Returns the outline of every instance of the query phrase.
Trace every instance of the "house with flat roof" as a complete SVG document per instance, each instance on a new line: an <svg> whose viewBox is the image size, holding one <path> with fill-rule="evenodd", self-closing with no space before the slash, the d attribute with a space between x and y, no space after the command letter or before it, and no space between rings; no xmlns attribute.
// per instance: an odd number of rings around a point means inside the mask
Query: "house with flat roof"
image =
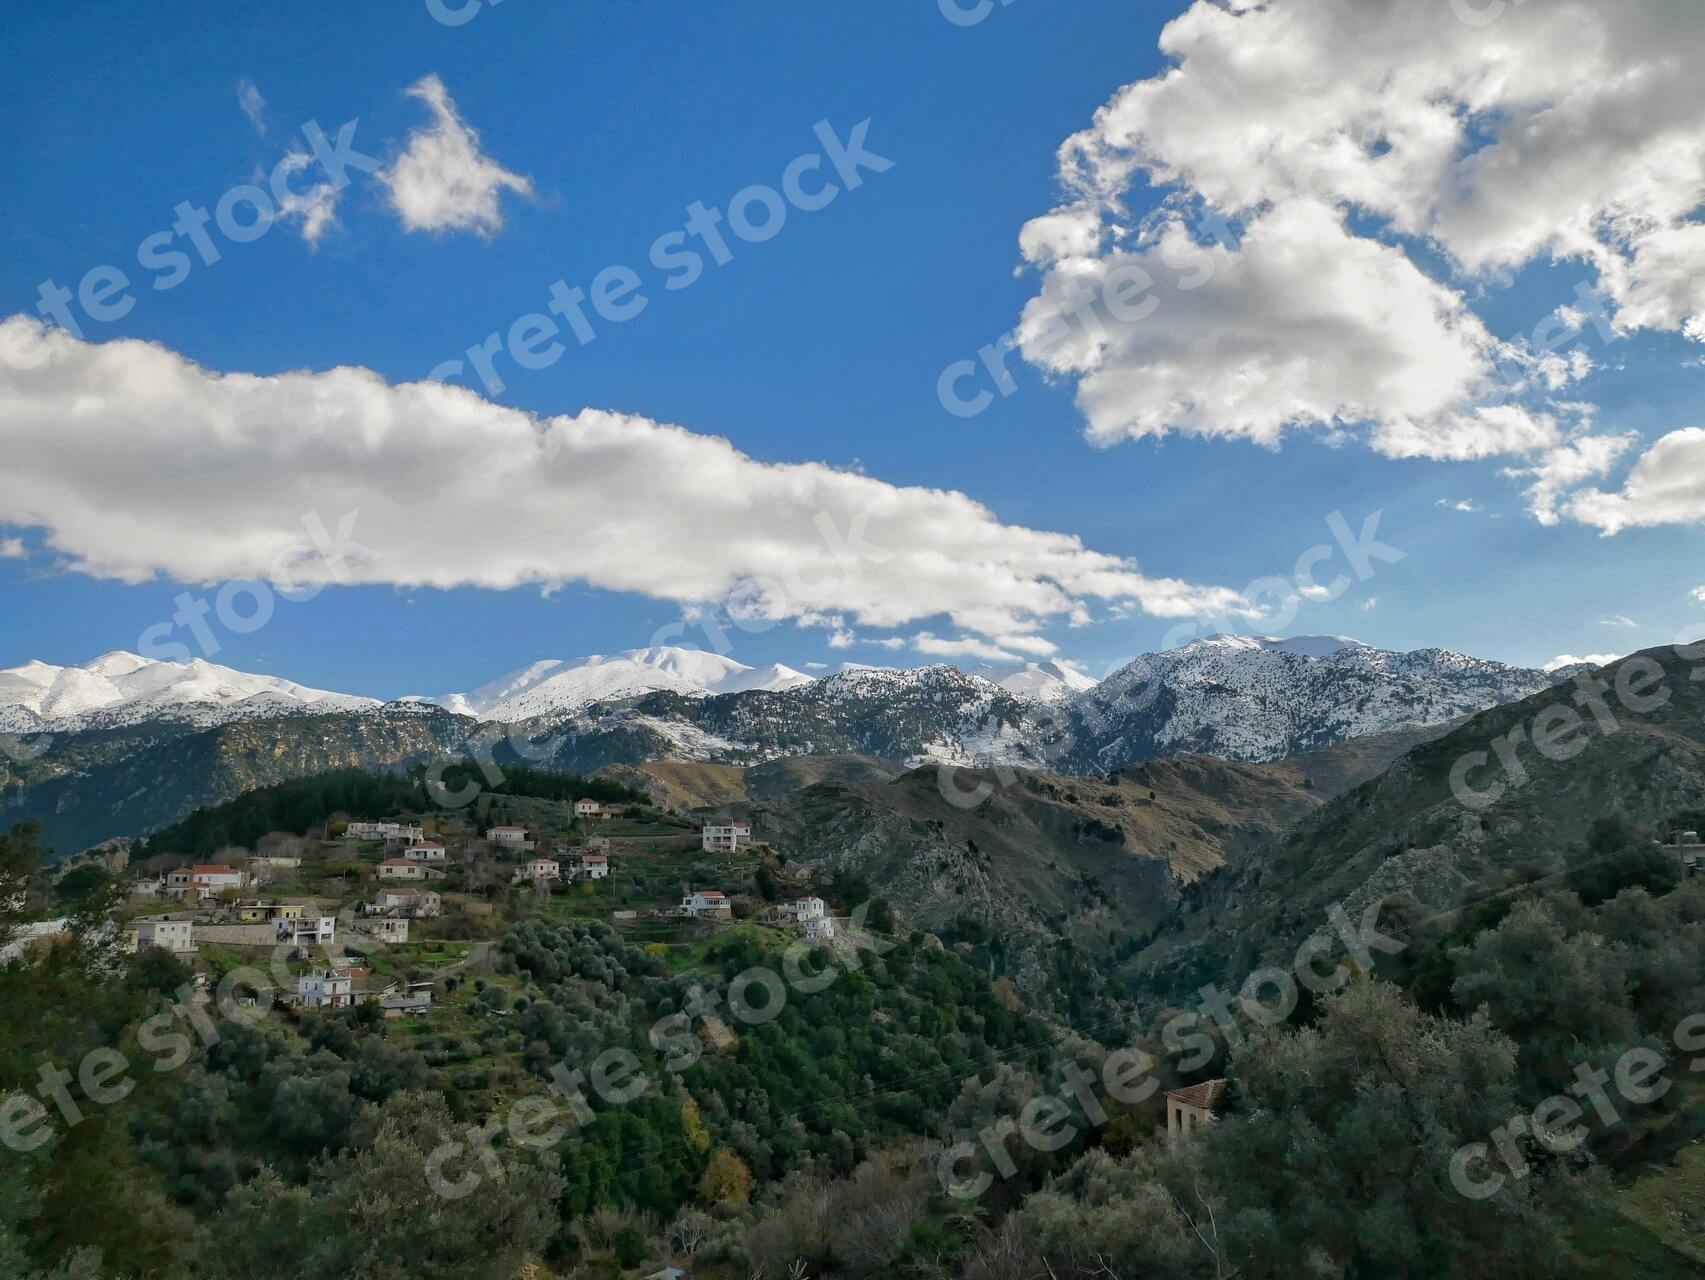
<svg viewBox="0 0 1705 1280"><path fill-rule="evenodd" d="M179 955L192 954L195 950L193 922L187 919L179 920L162 918L138 920L134 925L137 949L157 947Z"/></svg>
<svg viewBox="0 0 1705 1280"><path fill-rule="evenodd" d="M406 918L424 919L439 917L443 906L439 894L425 889L382 887L378 892L374 902L363 909L370 915L394 915Z"/></svg>
<svg viewBox="0 0 1705 1280"><path fill-rule="evenodd" d="M726 895L719 891L694 891L683 898L680 908L680 914L689 918L710 918L725 919L731 916L731 904Z"/></svg>
<svg viewBox="0 0 1705 1280"><path fill-rule="evenodd" d="M297 1003L305 1008L345 1008L354 1005L354 972L348 969L314 970L298 978Z"/></svg>
<svg viewBox="0 0 1705 1280"><path fill-rule="evenodd" d="M702 850L706 852L736 853L741 845L751 842L752 830L748 824L728 824L726 825L706 825L702 832Z"/></svg>

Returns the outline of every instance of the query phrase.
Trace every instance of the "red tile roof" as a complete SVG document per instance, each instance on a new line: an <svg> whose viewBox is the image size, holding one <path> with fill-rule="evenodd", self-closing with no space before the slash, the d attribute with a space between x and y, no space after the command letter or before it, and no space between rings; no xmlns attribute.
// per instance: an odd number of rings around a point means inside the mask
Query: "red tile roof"
<svg viewBox="0 0 1705 1280"><path fill-rule="evenodd" d="M1167 1091L1166 1096L1195 1107L1211 1112L1230 1086L1226 1079L1217 1079L1203 1082L1180 1089Z"/></svg>

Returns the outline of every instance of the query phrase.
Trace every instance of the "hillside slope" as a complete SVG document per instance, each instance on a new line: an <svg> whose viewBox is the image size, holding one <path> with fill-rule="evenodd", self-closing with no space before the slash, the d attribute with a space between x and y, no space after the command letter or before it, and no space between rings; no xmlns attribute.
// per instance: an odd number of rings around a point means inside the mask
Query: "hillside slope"
<svg viewBox="0 0 1705 1280"><path fill-rule="evenodd" d="M889 782L903 771L899 766L869 757L825 755L782 758L754 766L661 760L632 765L622 764L606 766L596 775L640 789L659 807L673 810L728 809L792 792L825 780Z"/></svg>
<svg viewBox="0 0 1705 1280"><path fill-rule="evenodd" d="M292 717L280 720L240 721L206 729L161 721L125 728L59 735L29 742L29 752L0 753L0 817L7 823L38 820L44 827L44 841L64 855L116 836L144 834L199 807L222 802L257 787L340 768L385 769L461 750L467 723L441 711Z"/></svg>
<svg viewBox="0 0 1705 1280"><path fill-rule="evenodd" d="M1255 765L1198 757L1143 763L1096 779L1018 770L916 769L891 782L830 780L756 804L750 810L757 834L801 863L856 870L915 923L950 936L997 939L1002 965L1022 988L1054 1004L1082 996L1062 989L1068 981L1099 985L1104 962L1129 953L1175 910L1181 885L1258 845L1384 767L1420 735L1384 735L1276 764Z"/></svg>
<svg viewBox="0 0 1705 1280"><path fill-rule="evenodd" d="M1355 920L1369 903L1395 895L1414 901L1425 914L1451 910L1477 883L1515 867L1555 877L1567 871L1563 850L1584 840L1595 819L1613 812L1658 831L1679 814L1705 809L1705 684L1694 677L1705 661L1666 647L1622 660L1596 673L1597 697L1616 729L1608 732L1578 699L1591 675L1479 715L1404 754L1390 769L1339 797L1277 840L1231 855L1225 868L1204 880L1164 935L1139 958L1132 972L1157 998L1285 958L1302 939L1326 926L1329 908L1340 903ZM1582 726L1561 740L1568 755L1536 751L1531 739L1573 713ZM1519 730L1515 771L1502 766L1494 741ZM1640 696L1644 673L1652 673L1649 711L1617 697L1619 683ZM1453 769L1463 778L1470 804L1452 790Z"/></svg>

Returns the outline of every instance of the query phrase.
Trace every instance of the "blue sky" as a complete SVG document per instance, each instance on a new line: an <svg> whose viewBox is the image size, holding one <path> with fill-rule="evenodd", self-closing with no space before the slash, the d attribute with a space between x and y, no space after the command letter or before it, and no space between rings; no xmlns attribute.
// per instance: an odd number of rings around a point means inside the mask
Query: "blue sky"
<svg viewBox="0 0 1705 1280"><path fill-rule="evenodd" d="M1090 445L1075 383L1014 355L1015 392L969 420L946 413L936 394L941 371L1012 329L1039 284L1018 251L1022 227L1061 203L1055 152L1121 88L1161 71L1160 27L1183 6L1015 0L972 27L954 25L928 0L871 7L660 3L640 8L503 0L456 28L435 21L424 2L344 7L332 21L291 6L160 6L109 2L29 7L10 22L0 84L10 172L0 260L0 315L35 312L38 287L112 261L137 280L136 245L171 225L179 201L207 205L302 143L301 124L358 121L356 147L390 162L428 116L406 89L435 73L492 161L531 180L533 199L501 192L502 227L489 234L407 232L376 181L357 180L314 247L283 223L162 293L142 288L121 320L82 323L89 343L143 338L209 370L266 374L354 365L408 383L546 302L555 279L586 285L612 263L639 267L651 301L644 312L541 371L505 364L499 403L545 416L608 409L725 438L761 464L820 461L894 485L963 491L1005 524L1065 533L1158 577L1239 589L1333 540L1325 518L1382 515L1379 538L1408 554L1329 602L1302 601L1287 632L1343 632L1391 648L1443 646L1522 663L1659 644L1705 613L1697 526L1678 521L1608 536L1586 521L1536 522L1507 456L1463 461L1382 456L1350 432L1297 431L1276 446L1203 432ZM344 585L278 608L252 635L221 631L215 661L334 689L385 696L465 689L531 660L642 646L682 614L679 602L568 581L561 589ZM0 665L83 662L170 618L184 590L210 596L218 582L112 581L71 568L51 545L53 521L19 503L0 513L0 536L22 541L0 564ZM781 231L676 293L660 289L646 250L698 201L717 206L819 146L812 126L826 119L842 134L869 118L868 148L895 163L817 213L792 212ZM1594 432L1639 435L1606 489L1650 443L1697 420L1698 346L1675 332L1647 332L1607 345L1588 329L1582 339L1602 367L1569 387L1569 399L1594 403ZM822 625L730 632L738 661L923 663L929 655L862 640L965 632L951 620L921 618L896 627L856 626L860 641L832 649ZM1084 626L1052 617L1033 631L1094 675L1199 623L1096 604ZM1493 281L1452 281L1498 338L1526 334L1590 272L1540 258ZM419 519L454 527L463 505L452 473L420 508ZM240 109L243 83L264 97L264 133ZM159 456L162 477L184 459Z"/></svg>

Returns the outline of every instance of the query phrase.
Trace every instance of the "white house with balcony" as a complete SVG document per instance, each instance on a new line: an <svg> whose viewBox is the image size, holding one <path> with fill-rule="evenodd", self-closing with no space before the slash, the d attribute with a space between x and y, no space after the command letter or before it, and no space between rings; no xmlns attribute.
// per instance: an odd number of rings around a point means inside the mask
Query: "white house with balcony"
<svg viewBox="0 0 1705 1280"><path fill-rule="evenodd" d="M610 864L609 857L603 854L588 853L579 855L573 865L575 873L578 877L595 880L607 878L610 873Z"/></svg>
<svg viewBox="0 0 1705 1280"><path fill-rule="evenodd" d="M403 849L402 855L406 860L427 864L443 864L447 859L447 851L444 845L431 842L424 842L409 845Z"/></svg>
<svg viewBox="0 0 1705 1280"><path fill-rule="evenodd" d="M354 973L347 969L333 969L325 971L315 970L298 978L297 1003L306 1008L345 1008L354 1005Z"/></svg>
<svg viewBox="0 0 1705 1280"><path fill-rule="evenodd" d="M730 824L728 825L705 825L702 834L702 849L706 852L729 853L737 852L740 846L750 842L752 837L752 828L747 824Z"/></svg>
<svg viewBox="0 0 1705 1280"><path fill-rule="evenodd" d="M430 890L405 888L381 888L373 903L363 909L370 915L398 915L417 919L436 918L441 914L442 906L440 895Z"/></svg>
<svg viewBox="0 0 1705 1280"><path fill-rule="evenodd" d="M278 918L275 923L277 941L299 946L316 945L328 945L336 941L336 917L312 913L296 918Z"/></svg>
<svg viewBox="0 0 1705 1280"><path fill-rule="evenodd" d="M189 920L176 920L165 918L139 920L134 924L137 949L156 947L181 955L193 953L196 949L193 939L193 922Z"/></svg>
<svg viewBox="0 0 1705 1280"><path fill-rule="evenodd" d="M201 864L167 873L166 890L167 895L204 900L230 889L240 889L248 883L248 876L242 871L223 864Z"/></svg>
<svg viewBox="0 0 1705 1280"><path fill-rule="evenodd" d="M683 898L680 908L680 914L689 918L710 918L725 919L731 916L732 909L731 904L726 895L718 891L695 891Z"/></svg>

